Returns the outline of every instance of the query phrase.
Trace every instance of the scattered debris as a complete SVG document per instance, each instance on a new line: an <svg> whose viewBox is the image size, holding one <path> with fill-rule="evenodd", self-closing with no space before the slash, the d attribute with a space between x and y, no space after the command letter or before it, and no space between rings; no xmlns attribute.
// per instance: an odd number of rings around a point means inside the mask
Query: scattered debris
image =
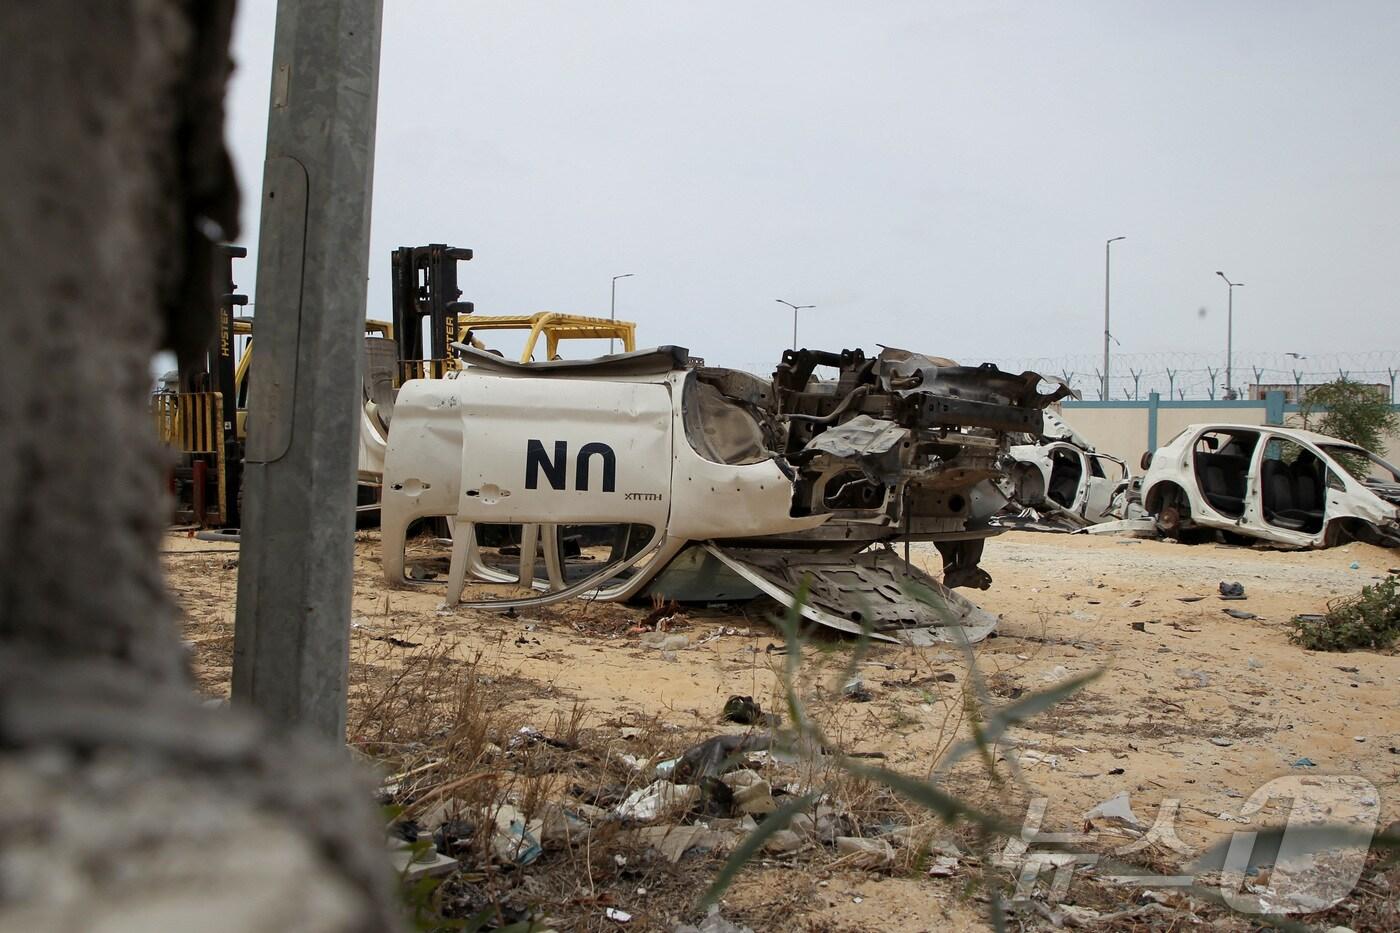
<svg viewBox="0 0 1400 933"><path fill-rule="evenodd" d="M893 847L882 839L874 839L844 836L836 838L835 842L837 850L843 857L842 862L849 867L871 870L888 867L894 863L895 855Z"/></svg>
<svg viewBox="0 0 1400 933"><path fill-rule="evenodd" d="M496 831L492 841L492 851L500 861L524 866L532 863L542 854L543 850L538 838L542 821L536 820L527 825L521 812L512 804L502 804L495 813Z"/></svg>
<svg viewBox="0 0 1400 933"><path fill-rule="evenodd" d="M852 701L861 703L868 702L873 699L873 694L867 689L863 680L858 677L847 682L842 689L842 694L844 698Z"/></svg>
<svg viewBox="0 0 1400 933"><path fill-rule="evenodd" d="M1219 598L1223 600L1242 600L1247 598L1242 584L1238 582L1228 582L1222 581L1219 585Z"/></svg>
<svg viewBox="0 0 1400 933"><path fill-rule="evenodd" d="M931 861L927 874L931 877L950 877L955 874L959 866L959 859L951 856L935 856Z"/></svg>
<svg viewBox="0 0 1400 933"><path fill-rule="evenodd" d="M609 920L619 923L626 923L632 921L632 915L625 911L615 908L609 907L604 910L604 917Z"/></svg>
<svg viewBox="0 0 1400 933"><path fill-rule="evenodd" d="M1094 535L1122 535L1132 538L1150 539L1161 537L1160 532L1155 522L1150 519L1131 518L1104 522L1087 527L1075 532Z"/></svg>
<svg viewBox="0 0 1400 933"><path fill-rule="evenodd" d="M774 832L765 842L764 850L772 854L788 854L799 850L807 844L803 838L796 831L785 829Z"/></svg>
<svg viewBox="0 0 1400 933"><path fill-rule="evenodd" d="M742 735L718 735L686 750L675 763L673 773L678 781L685 784L697 784L707 777L718 777L724 773L745 767L743 758L746 753L770 749L772 743L771 736L761 733Z"/></svg>
<svg viewBox="0 0 1400 933"><path fill-rule="evenodd" d="M1221 610L1226 614L1235 619L1240 620L1252 620L1259 619L1257 615L1251 612L1230 608Z"/></svg>
<svg viewBox="0 0 1400 933"><path fill-rule="evenodd" d="M1131 808L1128 791L1123 791L1097 805L1085 814L1086 823L1096 828L1104 828L1127 827L1138 830L1142 829L1143 825Z"/></svg>
<svg viewBox="0 0 1400 933"><path fill-rule="evenodd" d="M1062 665L1058 665L1053 668L1043 673L1041 679L1046 682L1057 682L1068 678L1071 675L1067 668Z"/></svg>
<svg viewBox="0 0 1400 933"><path fill-rule="evenodd" d="M1301 757L1292 762L1292 767L1299 768L1312 768L1317 766L1316 763L1309 758L1305 757Z"/></svg>
<svg viewBox="0 0 1400 933"><path fill-rule="evenodd" d="M636 839L662 854L671 864L678 863L687 852L693 850L711 850L721 845L722 837L720 833L700 824L642 827L636 831Z"/></svg>
<svg viewBox="0 0 1400 933"><path fill-rule="evenodd" d="M537 837L544 846L574 845L586 841L592 833L592 823L606 818L608 812L587 804L572 804L568 807L556 802L544 805Z"/></svg>
<svg viewBox="0 0 1400 933"><path fill-rule="evenodd" d="M731 695L724 705L721 716L722 720L748 725L760 723L763 717L760 705L750 696Z"/></svg>
<svg viewBox="0 0 1400 933"><path fill-rule="evenodd" d="M658 780L652 784L631 793L614 811L619 818L641 822L649 822L669 813L687 810L699 800L701 793L700 787L688 784L675 784L665 780Z"/></svg>
<svg viewBox="0 0 1400 933"><path fill-rule="evenodd" d="M1130 622L1130 628L1135 631L1145 633L1146 630L1144 622Z"/></svg>
<svg viewBox="0 0 1400 933"><path fill-rule="evenodd" d="M1015 753L1017 762L1023 766L1027 766L1039 764L1047 764L1052 769L1059 769L1060 760L1058 756L1031 749L1021 749Z"/></svg>
<svg viewBox="0 0 1400 933"><path fill-rule="evenodd" d="M1202 688L1211 685L1211 679L1208 673L1202 671L1179 668L1175 671L1182 678L1195 681L1195 687Z"/></svg>
<svg viewBox="0 0 1400 933"><path fill-rule="evenodd" d="M740 812L755 816L764 815L774 812L778 807L773 798L771 785L756 772L746 769L727 773L720 778L721 783L732 791L734 807Z"/></svg>
<svg viewBox="0 0 1400 933"><path fill-rule="evenodd" d="M571 750L575 747L566 741L548 736L538 729L530 726L522 726L507 744L509 748L513 749L532 744L543 743L555 748L566 750Z"/></svg>
<svg viewBox="0 0 1400 933"><path fill-rule="evenodd" d="M446 855L455 856L466 850L475 834L476 827L474 823L469 820L443 820L433 833L432 840L437 851Z"/></svg>
<svg viewBox="0 0 1400 933"><path fill-rule="evenodd" d="M722 917L719 913L718 906L711 906L707 917L697 926L681 924L676 927L673 933L755 933L751 928L734 924Z"/></svg>
<svg viewBox="0 0 1400 933"><path fill-rule="evenodd" d="M681 650L687 648L689 644L689 640L687 636L680 634L669 634L663 631L645 632L640 636L639 642L644 646L656 649L663 652Z"/></svg>

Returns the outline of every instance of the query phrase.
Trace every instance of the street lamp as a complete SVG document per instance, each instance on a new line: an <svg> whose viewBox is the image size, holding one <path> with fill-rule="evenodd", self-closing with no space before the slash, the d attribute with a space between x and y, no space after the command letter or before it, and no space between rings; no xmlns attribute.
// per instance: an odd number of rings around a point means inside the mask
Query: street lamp
<svg viewBox="0 0 1400 933"><path fill-rule="evenodd" d="M613 276L611 284L610 320L615 322L616 318L615 310L616 296L616 284L617 280L622 278L631 277L636 274L631 273L627 273ZM615 338L610 337L610 342L609 353L613 353L615 346Z"/></svg>
<svg viewBox="0 0 1400 933"><path fill-rule="evenodd" d="M1227 351L1225 393L1227 398L1233 398L1232 381L1232 336L1233 288L1243 286L1244 283L1231 282L1222 271L1217 270L1217 274L1225 281L1228 287L1227 336Z"/></svg>
<svg viewBox="0 0 1400 933"><path fill-rule="evenodd" d="M812 309L816 305L797 305L782 299L776 299L777 302L792 308L793 312L793 339L792 348L795 352L797 348L798 320L798 310Z"/></svg>
<svg viewBox="0 0 1400 933"><path fill-rule="evenodd" d="M1110 267L1111 243L1125 239L1125 235L1107 239L1105 247L1105 312L1104 335L1104 354L1101 399L1109 400L1110 344L1111 335L1110 328Z"/></svg>

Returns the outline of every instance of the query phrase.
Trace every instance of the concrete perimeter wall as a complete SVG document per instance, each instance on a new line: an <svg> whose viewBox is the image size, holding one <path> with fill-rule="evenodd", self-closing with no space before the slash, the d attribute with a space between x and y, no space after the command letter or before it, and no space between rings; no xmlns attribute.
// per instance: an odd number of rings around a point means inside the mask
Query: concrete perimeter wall
<svg viewBox="0 0 1400 933"><path fill-rule="evenodd" d="M1145 401L1066 401L1061 406L1064 419L1100 451L1124 459L1133 474L1140 473L1139 461L1145 451L1165 444L1190 424L1209 422L1265 425L1269 424L1301 427L1297 405L1285 405L1282 393L1269 393L1270 397L1262 401L1172 401L1158 398L1155 392ZM1400 435L1386 438L1385 449L1375 451L1393 463L1400 459Z"/></svg>

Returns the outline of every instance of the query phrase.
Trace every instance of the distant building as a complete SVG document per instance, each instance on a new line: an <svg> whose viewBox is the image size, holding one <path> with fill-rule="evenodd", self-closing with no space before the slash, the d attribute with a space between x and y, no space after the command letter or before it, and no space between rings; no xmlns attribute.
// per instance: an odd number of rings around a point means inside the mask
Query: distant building
<svg viewBox="0 0 1400 933"><path fill-rule="evenodd" d="M1264 400L1268 392L1277 391L1284 393L1285 403L1290 404L1299 404L1310 389L1326 383L1282 383L1278 384L1250 384L1247 398L1251 400ZM1375 393L1381 400L1389 402L1391 390L1388 384L1372 383L1374 384L1363 384L1365 388Z"/></svg>

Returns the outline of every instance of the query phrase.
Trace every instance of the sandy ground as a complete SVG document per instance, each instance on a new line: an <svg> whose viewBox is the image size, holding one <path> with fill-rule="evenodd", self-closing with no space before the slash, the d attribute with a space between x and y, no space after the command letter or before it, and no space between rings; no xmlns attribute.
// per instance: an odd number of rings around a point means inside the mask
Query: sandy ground
<svg viewBox="0 0 1400 933"><path fill-rule="evenodd" d="M1294 613L1322 611L1329 598L1352 594L1400 562L1400 553L1355 544L1325 552L1282 552L1118 538L1011 532L989 543L983 565L995 579L990 591L968 595L1003 617L998 635L977 648L978 664L997 699L1034 692L1059 679L1101 669L1104 674L1081 693L1015 731L1020 747L1050 758L1024 767L1028 783L1049 801L1043 829L1079 829L1090 806L1126 790L1136 814L1149 824L1164 800L1181 801L1175 834L1194 852L1238 828L1229 817L1254 790L1281 774L1342 774L1363 776L1381 791L1382 825L1400 816L1399 656L1378 653L1318 654L1288 644L1285 623ZM646 615L649 607L575 603L505 616L463 610L440 613L437 589L388 589L381 578L374 532L362 532L357 550L355 657L394 650L387 636L412 644L449 643L464 657L484 651L499 670L541 686L511 702L519 722L543 721L582 700L592 725L655 716L686 729L718 733L717 712L730 694L753 695L770 707L781 658L769 650L782 642L758 605L732 613L700 608L674 620L692 645L670 656L641 646L629 629ZM861 667L871 702L833 701L825 710L832 733L850 750L885 753L889 767L923 776L959 733L967 663L951 648L878 647ZM937 929L977 927L976 906L960 900L958 879L848 877L838 872L804 899L806 929ZM213 695L227 694L237 548L170 536L166 558L172 589L183 606L201 688ZM819 638L804 651L803 670L826 675L850 660L849 643ZM728 897L735 904L771 896L773 869L751 870ZM1225 603L1215 596L1221 580L1242 582L1249 598ZM1256 619L1232 619L1224 609L1251 611ZM927 563L934 552L916 548L916 559ZM1306 757L1316 768L1294 766Z"/></svg>

